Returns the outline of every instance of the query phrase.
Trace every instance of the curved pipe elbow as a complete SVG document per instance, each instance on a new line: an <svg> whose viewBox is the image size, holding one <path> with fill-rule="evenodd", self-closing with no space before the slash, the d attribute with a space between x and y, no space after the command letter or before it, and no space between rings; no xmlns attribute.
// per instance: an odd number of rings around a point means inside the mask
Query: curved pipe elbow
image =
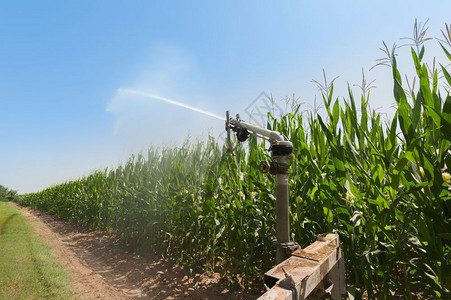
<svg viewBox="0 0 451 300"><path fill-rule="evenodd" d="M275 131L271 131L270 136L269 135L270 140L279 141L288 141L288 140L284 135L280 133Z"/></svg>

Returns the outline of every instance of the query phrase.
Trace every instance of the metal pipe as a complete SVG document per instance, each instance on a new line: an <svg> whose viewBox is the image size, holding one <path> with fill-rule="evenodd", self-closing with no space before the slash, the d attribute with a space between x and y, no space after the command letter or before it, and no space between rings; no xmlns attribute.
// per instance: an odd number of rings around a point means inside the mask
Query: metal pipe
<svg viewBox="0 0 451 300"><path fill-rule="evenodd" d="M280 263L289 257L288 252L286 248L290 243L290 230L289 207L289 198L288 175L288 171L283 173L277 173L276 176L276 236L277 240L276 259L276 263ZM273 157L276 162L280 164L288 164L288 156L277 156Z"/></svg>
<svg viewBox="0 0 451 300"><path fill-rule="evenodd" d="M258 126L251 124L245 122L237 119L230 119L230 124L244 128L245 128L253 132L267 137L271 140L276 141L287 141L287 140L281 133L274 131L262 128Z"/></svg>
<svg viewBox="0 0 451 300"><path fill-rule="evenodd" d="M276 261L278 265L289 257L291 252L297 249L298 245L290 240L289 196L288 179L288 173L289 165L288 161L291 157L293 146L291 142L282 134L276 131L268 130L252 124L247 123L241 120L237 114L236 118L229 118L229 113L227 110L226 115L226 130L228 130L228 140L230 140L230 128L243 128L252 132L269 138L271 146L272 157L274 161L270 163L266 161L260 164L263 172L269 172L276 176L276 248ZM244 140L247 138L248 132L244 136ZM234 148L229 145L229 149Z"/></svg>

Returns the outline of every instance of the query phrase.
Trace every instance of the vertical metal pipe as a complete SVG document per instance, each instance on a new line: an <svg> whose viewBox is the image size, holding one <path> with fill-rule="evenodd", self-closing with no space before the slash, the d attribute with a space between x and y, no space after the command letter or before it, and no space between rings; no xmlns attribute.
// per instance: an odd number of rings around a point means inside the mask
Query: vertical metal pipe
<svg viewBox="0 0 451 300"><path fill-rule="evenodd" d="M277 240L276 259L276 263L279 264L280 263L289 257L286 247L283 246L283 244L287 245L290 241L290 231L289 208L289 197L288 176L288 172L284 173L280 173L276 174L276 236ZM277 156L273 157L276 162L282 164L288 164L288 156Z"/></svg>
<svg viewBox="0 0 451 300"><path fill-rule="evenodd" d="M243 128L269 138L271 145L270 149L274 163L269 164L266 160L260 164L262 172L269 172L276 176L276 236L277 240L276 259L277 265L289 257L291 252L296 248L297 244L290 240L289 200L288 177L288 171L289 167L288 160L290 159L293 148L293 144L281 133L253 125L240 120L239 115L234 119L229 119L229 113L227 110L226 115L226 128L228 135L230 153L233 149L230 140L230 130L236 131L238 137L238 132L237 128ZM247 137L248 133L245 134L244 141Z"/></svg>

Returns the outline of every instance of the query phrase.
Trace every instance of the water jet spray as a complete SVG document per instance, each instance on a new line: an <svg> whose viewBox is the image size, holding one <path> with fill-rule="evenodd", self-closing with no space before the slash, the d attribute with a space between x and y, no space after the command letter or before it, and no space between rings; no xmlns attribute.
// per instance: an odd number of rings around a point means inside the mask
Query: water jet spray
<svg viewBox="0 0 451 300"><path fill-rule="evenodd" d="M121 88L117 90L119 91L117 92L123 92L131 94L133 94L147 98L152 99L160 100L180 107L186 108L193 111L201 113L205 115L213 117L220 120L225 120L224 117L218 115L187 104L176 101L175 100L164 97L161 96L148 93L137 90L127 89Z"/></svg>

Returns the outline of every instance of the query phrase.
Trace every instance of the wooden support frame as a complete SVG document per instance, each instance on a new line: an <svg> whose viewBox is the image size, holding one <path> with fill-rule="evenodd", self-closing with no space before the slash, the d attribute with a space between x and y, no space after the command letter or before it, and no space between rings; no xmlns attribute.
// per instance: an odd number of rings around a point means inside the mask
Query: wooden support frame
<svg viewBox="0 0 451 300"><path fill-rule="evenodd" d="M258 299L260 300L281 299L306 299L314 289L315 290L327 275L332 284L329 288L332 299L341 299L346 296L344 259L341 252L341 248L338 234L329 234L324 238L320 238L314 243L303 249L299 249L292 253L292 256L265 273L265 283L270 289Z"/></svg>

